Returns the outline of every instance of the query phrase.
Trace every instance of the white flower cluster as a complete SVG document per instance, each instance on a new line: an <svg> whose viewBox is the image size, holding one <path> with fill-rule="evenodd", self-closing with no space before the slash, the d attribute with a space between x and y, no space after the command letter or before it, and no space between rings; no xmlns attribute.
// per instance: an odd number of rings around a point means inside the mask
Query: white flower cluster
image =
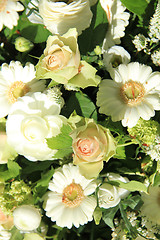
<svg viewBox="0 0 160 240"><path fill-rule="evenodd" d="M143 148L146 154L150 156L153 160L159 161L160 159L160 137L158 134L155 138L155 143L148 146L143 146Z"/></svg>
<svg viewBox="0 0 160 240"><path fill-rule="evenodd" d="M147 45L150 39L145 37L144 35L139 33L139 34L135 36L133 41L132 41L135 46L137 50L137 51L141 51L142 50L146 51Z"/></svg>
<svg viewBox="0 0 160 240"><path fill-rule="evenodd" d="M160 39L160 2L159 0L154 14L150 21L149 30L149 36L151 39L151 41L157 43Z"/></svg>
<svg viewBox="0 0 160 240"><path fill-rule="evenodd" d="M151 55L152 62L157 66L160 66L160 50L156 50L158 51L154 51Z"/></svg>

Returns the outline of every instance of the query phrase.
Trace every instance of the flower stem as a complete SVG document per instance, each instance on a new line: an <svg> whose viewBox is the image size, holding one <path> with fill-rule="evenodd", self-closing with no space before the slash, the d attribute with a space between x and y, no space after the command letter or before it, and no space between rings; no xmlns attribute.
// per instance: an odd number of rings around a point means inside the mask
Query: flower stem
<svg viewBox="0 0 160 240"><path fill-rule="evenodd" d="M117 145L117 147L120 147L127 146L132 144L136 144L132 142L130 142L126 143Z"/></svg>

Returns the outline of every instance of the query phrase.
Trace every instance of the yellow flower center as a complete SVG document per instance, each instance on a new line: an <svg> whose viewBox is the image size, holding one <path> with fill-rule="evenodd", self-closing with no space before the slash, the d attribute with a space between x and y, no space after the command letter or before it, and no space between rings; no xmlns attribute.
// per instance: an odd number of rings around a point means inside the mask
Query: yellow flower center
<svg viewBox="0 0 160 240"><path fill-rule="evenodd" d="M16 102L18 97L22 97L23 96L28 92L30 91L30 87L26 84L21 81L17 81L13 83L10 87L8 91L8 98L10 103L12 103Z"/></svg>
<svg viewBox="0 0 160 240"><path fill-rule="evenodd" d="M62 196L62 202L68 207L73 208L79 206L82 201L84 197L83 190L81 186L80 185L73 182L72 183L65 188L64 188Z"/></svg>
<svg viewBox="0 0 160 240"><path fill-rule="evenodd" d="M4 11L5 7L6 7L7 3L8 0L0 0L0 12Z"/></svg>
<svg viewBox="0 0 160 240"><path fill-rule="evenodd" d="M142 84L131 80L129 81L122 86L120 90L120 94L125 103L132 106L137 104L143 101L144 93L145 95L145 90Z"/></svg>

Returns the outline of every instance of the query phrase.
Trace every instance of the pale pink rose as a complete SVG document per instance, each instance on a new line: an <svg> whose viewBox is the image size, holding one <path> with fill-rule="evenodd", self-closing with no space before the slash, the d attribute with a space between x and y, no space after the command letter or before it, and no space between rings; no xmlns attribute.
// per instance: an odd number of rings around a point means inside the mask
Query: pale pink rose
<svg viewBox="0 0 160 240"><path fill-rule="evenodd" d="M114 139L109 130L104 127L100 125L95 123L92 119L86 119L86 124L76 129L71 133L71 137L73 138L73 142L72 145L74 153L73 158L73 163L79 166L81 172L86 178L90 178L97 177L99 173L103 168L103 161L107 161L115 154L116 148L116 144Z"/></svg>

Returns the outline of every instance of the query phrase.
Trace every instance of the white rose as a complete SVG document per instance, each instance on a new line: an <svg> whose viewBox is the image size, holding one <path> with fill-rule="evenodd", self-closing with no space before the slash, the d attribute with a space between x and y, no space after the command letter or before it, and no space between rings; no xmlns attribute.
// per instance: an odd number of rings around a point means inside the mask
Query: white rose
<svg viewBox="0 0 160 240"><path fill-rule="evenodd" d="M108 180L111 181L118 180L124 183L130 182L129 181L127 177L122 177L121 175L114 173L108 173L107 176ZM129 195L130 191L127 190L123 188L117 187L118 193L121 199L123 199Z"/></svg>
<svg viewBox="0 0 160 240"><path fill-rule="evenodd" d="M92 17L92 13L90 9L90 2L87 0L79 0L64 2L56 1L40 0L39 3L39 12L47 29L53 34L59 34L61 35L65 33L71 28L72 28L76 27L79 35L81 34L83 30L89 27L91 22Z"/></svg>
<svg viewBox="0 0 160 240"><path fill-rule="evenodd" d="M110 184L106 183L103 184L99 187L98 194L99 207L101 207L106 209L116 206L120 201L120 197L118 191L116 187Z"/></svg>
<svg viewBox="0 0 160 240"><path fill-rule="evenodd" d="M66 118L60 115L59 116L60 110L60 105L56 101L52 101L47 95L39 92L31 94L18 99L18 100L13 106L7 120L6 125L6 130L8 139L8 143L16 150L18 154L24 155L25 157L31 161L44 160L52 160L54 155L58 150L53 150L48 147L46 140L46 138L50 138L59 134L62 126L66 121Z"/></svg>
<svg viewBox="0 0 160 240"><path fill-rule="evenodd" d="M22 231L32 231L38 228L40 224L41 220L41 216L38 210L33 206L26 205L22 205L22 206L16 208L13 212L14 223L15 227Z"/></svg>
<svg viewBox="0 0 160 240"><path fill-rule="evenodd" d="M116 45L112 47L107 50L106 49L103 53L103 59L104 65L107 70L111 75L111 77L114 73L114 69L119 66L119 65L123 63L124 64L128 64L130 61L131 57L129 53L122 47L120 46L116 46Z"/></svg>

